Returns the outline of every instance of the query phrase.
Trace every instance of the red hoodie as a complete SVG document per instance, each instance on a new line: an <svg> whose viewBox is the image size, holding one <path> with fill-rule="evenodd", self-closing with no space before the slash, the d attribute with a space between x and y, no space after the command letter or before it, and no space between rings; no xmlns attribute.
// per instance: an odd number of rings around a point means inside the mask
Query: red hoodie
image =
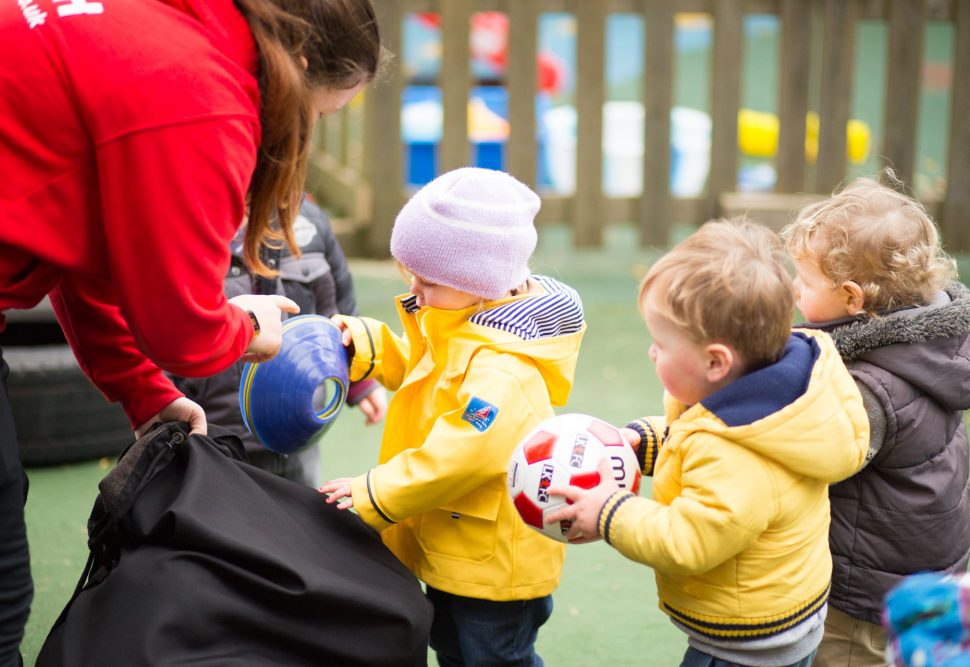
<svg viewBox="0 0 970 667"><path fill-rule="evenodd" d="M0 5L0 167L0 331L6 308L30 308L49 293L59 320L83 370L110 400L120 400L133 424L138 425L180 395L159 368L187 377L216 374L237 360L251 341L252 325L243 311L227 303L222 286L230 260L229 243L241 221L260 137L256 47L246 21L230 0L1 0Z"/></svg>

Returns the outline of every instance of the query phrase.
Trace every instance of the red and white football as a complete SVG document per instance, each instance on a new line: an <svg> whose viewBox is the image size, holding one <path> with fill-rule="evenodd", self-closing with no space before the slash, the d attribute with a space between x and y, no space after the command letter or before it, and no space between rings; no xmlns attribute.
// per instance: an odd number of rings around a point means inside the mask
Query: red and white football
<svg viewBox="0 0 970 667"><path fill-rule="evenodd" d="M640 478L640 469L634 451L625 441L617 428L601 420L585 414L571 413L552 417L542 422L521 440L510 458L507 481L508 491L520 516L526 524L546 536L565 543L565 535L569 528L568 521L548 525L543 521L547 512L567 502L563 496L553 496L547 492L550 487L571 485L587 488L595 487L600 481L598 466L602 457L609 457L616 481L620 487L638 494Z"/></svg>

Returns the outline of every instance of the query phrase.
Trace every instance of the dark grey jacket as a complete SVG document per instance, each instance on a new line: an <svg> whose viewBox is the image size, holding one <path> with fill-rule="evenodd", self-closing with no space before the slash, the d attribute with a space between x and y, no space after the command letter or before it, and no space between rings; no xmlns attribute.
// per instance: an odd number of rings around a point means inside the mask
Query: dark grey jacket
<svg viewBox="0 0 970 667"><path fill-rule="evenodd" d="M885 416L885 434L880 447L868 465L856 475L830 488L832 519L830 541L833 559L833 579L829 603L852 617L879 624L884 595L907 574L925 571L965 571L970 547L970 512L968 478L968 438L962 415L970 406L970 290L956 282L927 306L901 310L879 318L821 325L831 334L850 371L863 390L876 398Z"/></svg>
<svg viewBox="0 0 970 667"><path fill-rule="evenodd" d="M232 261L223 287L228 298L253 293L273 293L287 296L299 305L301 314L320 314L328 317L337 313L357 315L357 306L351 277L344 254L323 211L309 200L304 200L300 214L294 224L295 239L301 250L301 257L295 258L284 248L277 253L264 254L264 260L280 274L275 279L261 280L249 273L243 261L242 228L231 244ZM221 373L207 378L172 377L179 390L204 408L209 422L229 428L241 437L248 452L263 448L243 424L239 407L238 392L243 363L239 362ZM354 404L377 385L352 386L348 398L348 404Z"/></svg>

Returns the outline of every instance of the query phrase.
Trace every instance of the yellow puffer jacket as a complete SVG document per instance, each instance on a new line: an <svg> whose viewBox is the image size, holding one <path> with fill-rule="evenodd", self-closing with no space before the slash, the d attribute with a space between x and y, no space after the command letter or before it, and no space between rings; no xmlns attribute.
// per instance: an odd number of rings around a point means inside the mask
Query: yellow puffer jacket
<svg viewBox="0 0 970 667"><path fill-rule="evenodd" d="M524 435L568 399L583 331L582 306L575 291L553 279L533 276L544 293L521 295L458 311L415 307L413 297L400 298L397 305L405 336L397 336L386 324L367 318L341 317L353 334L355 353L351 367L351 381L374 377L394 393L386 417L378 466L352 481L353 504L364 521L381 532L385 543L405 565L427 584L450 593L490 600L523 600L549 595L559 584L565 546L533 531L519 518L506 490L507 467L512 451Z"/></svg>
<svg viewBox="0 0 970 667"><path fill-rule="evenodd" d="M868 421L858 390L826 333L804 331L792 335L781 361L751 373L689 408L667 397L665 407L667 428L656 455L652 500L619 493L610 499L601 514L600 527L607 540L625 556L655 568L661 609L691 632L711 640L741 640L768 637L791 629L817 612L826 602L832 567L828 544L829 512L828 487L861 469L869 443ZM662 423L651 421L647 433L664 433ZM647 465L652 457L647 447Z"/></svg>

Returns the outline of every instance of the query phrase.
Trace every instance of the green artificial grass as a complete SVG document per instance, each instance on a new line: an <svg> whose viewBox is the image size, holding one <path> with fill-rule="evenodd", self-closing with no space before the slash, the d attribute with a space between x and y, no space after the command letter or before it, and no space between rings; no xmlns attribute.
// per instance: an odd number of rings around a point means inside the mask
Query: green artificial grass
<svg viewBox="0 0 970 667"><path fill-rule="evenodd" d="M52 624L73 592L88 556L86 522L98 490L96 486L112 465L107 460L72 465L27 469L30 484L28 500L25 510L34 584L34 600L21 649L26 665L33 665L37 654Z"/></svg>

